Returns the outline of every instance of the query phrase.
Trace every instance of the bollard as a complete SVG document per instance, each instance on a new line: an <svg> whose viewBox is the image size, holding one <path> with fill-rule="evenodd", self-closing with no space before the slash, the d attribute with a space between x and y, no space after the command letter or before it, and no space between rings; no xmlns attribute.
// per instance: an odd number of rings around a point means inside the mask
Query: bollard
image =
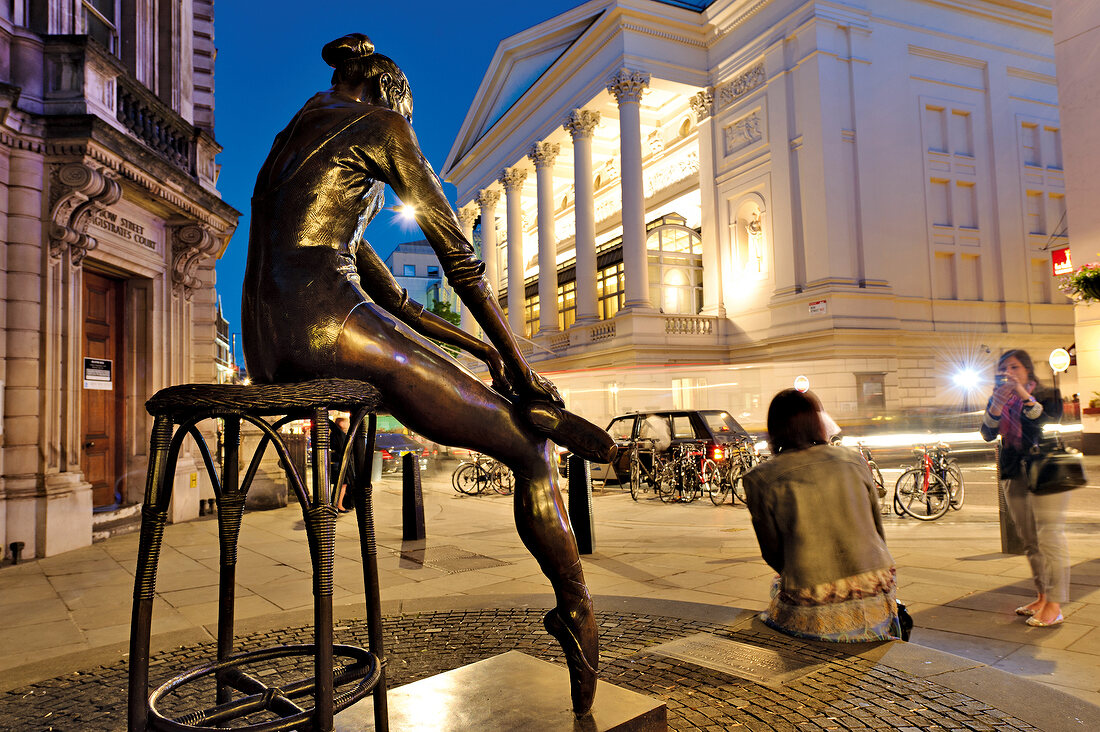
<svg viewBox="0 0 1100 732"><path fill-rule="evenodd" d="M998 439L995 455L996 479L998 502L998 511L1001 547L1001 553L1020 555L1025 553L1015 524L1007 508L1007 503L1000 477L1000 440Z"/></svg>
<svg viewBox="0 0 1100 732"><path fill-rule="evenodd" d="M21 553L25 545L22 541L11 542L9 547L11 555L11 562L14 566L19 563Z"/></svg>
<svg viewBox="0 0 1100 732"><path fill-rule="evenodd" d="M567 470L569 489L569 515L580 554L592 554L594 542L594 531L592 509L592 492L589 462L576 455L569 455Z"/></svg>
<svg viewBox="0 0 1100 732"><path fill-rule="evenodd" d="M419 457L411 452L405 454L402 459L402 503L403 541L423 540L426 536L421 479L419 465Z"/></svg>

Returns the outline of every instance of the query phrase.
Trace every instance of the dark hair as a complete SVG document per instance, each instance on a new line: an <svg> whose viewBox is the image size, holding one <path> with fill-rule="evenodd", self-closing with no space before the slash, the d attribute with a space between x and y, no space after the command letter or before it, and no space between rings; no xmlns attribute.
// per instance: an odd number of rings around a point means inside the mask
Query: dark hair
<svg viewBox="0 0 1100 732"><path fill-rule="evenodd" d="M335 85L342 82L352 84L388 73L390 79L391 92L400 95L408 93L408 83L403 73L394 61L386 56L376 53L374 44L365 34L353 33L327 43L322 50L322 58L326 63L334 68L331 83Z"/></svg>
<svg viewBox="0 0 1100 732"><path fill-rule="evenodd" d="M811 392L801 392L795 389L786 389L777 393L770 403L767 418L767 427L770 447L773 453L801 450L817 444L823 444L827 442L824 425L821 418L822 406L818 398Z"/></svg>
<svg viewBox="0 0 1100 732"><path fill-rule="evenodd" d="M1015 358L1023 365L1027 372L1029 380L1035 382L1037 386L1040 382L1034 370L1034 365L1030 356L1025 350L1019 349L1013 349L1003 352L997 361L997 371L999 372L1008 358Z"/></svg>

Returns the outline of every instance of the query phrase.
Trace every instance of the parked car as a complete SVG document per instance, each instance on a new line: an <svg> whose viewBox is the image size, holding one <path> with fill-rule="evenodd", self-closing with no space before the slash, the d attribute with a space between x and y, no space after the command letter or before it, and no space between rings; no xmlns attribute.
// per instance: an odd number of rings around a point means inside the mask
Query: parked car
<svg viewBox="0 0 1100 732"><path fill-rule="evenodd" d="M592 480L628 480L630 452L627 448L635 439L649 437L651 428L646 419L652 416L668 422L672 446L689 441L706 441L708 455L712 455L725 444L748 438L753 439L728 411L721 410L657 410L631 413L613 418L606 429L620 448L612 464L591 464ZM563 473L568 457L563 454L561 462Z"/></svg>
<svg viewBox="0 0 1100 732"><path fill-rule="evenodd" d="M430 466L430 448L424 446L407 435L398 433L380 432L376 434L376 442L375 451L381 454L383 474L400 472L402 467L402 457L408 452L419 456L419 466L422 473L427 472Z"/></svg>

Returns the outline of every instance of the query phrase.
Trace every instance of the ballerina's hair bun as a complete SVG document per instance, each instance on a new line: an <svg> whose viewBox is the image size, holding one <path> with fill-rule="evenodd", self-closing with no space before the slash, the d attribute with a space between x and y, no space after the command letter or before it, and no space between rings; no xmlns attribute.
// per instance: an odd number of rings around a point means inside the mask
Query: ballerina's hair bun
<svg viewBox="0 0 1100 732"><path fill-rule="evenodd" d="M337 70L348 61L366 58L372 55L375 47L372 41L366 35L359 33L353 33L327 43L322 50L322 58L330 66Z"/></svg>

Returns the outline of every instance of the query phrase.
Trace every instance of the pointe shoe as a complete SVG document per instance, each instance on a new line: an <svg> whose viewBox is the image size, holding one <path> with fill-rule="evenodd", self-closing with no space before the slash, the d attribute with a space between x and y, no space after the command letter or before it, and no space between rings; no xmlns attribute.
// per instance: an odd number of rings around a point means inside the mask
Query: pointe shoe
<svg viewBox="0 0 1100 732"><path fill-rule="evenodd" d="M590 712L594 699L597 681L595 665L598 665L598 658L592 663L585 657L581 644L575 633L562 618L558 608L553 608L544 616L544 627L559 643L565 655L570 679L570 691L573 710L576 717L581 718Z"/></svg>
<svg viewBox="0 0 1100 732"><path fill-rule="evenodd" d="M1052 627L1061 624L1064 620L1063 614L1059 613L1052 621L1044 621L1035 616L1029 617L1026 622L1028 626L1037 627Z"/></svg>
<svg viewBox="0 0 1100 732"><path fill-rule="evenodd" d="M612 460L616 445L607 432L587 420L563 408L549 402L536 402L527 407L527 418L536 430L554 442L567 448L576 454L591 462L608 463Z"/></svg>

